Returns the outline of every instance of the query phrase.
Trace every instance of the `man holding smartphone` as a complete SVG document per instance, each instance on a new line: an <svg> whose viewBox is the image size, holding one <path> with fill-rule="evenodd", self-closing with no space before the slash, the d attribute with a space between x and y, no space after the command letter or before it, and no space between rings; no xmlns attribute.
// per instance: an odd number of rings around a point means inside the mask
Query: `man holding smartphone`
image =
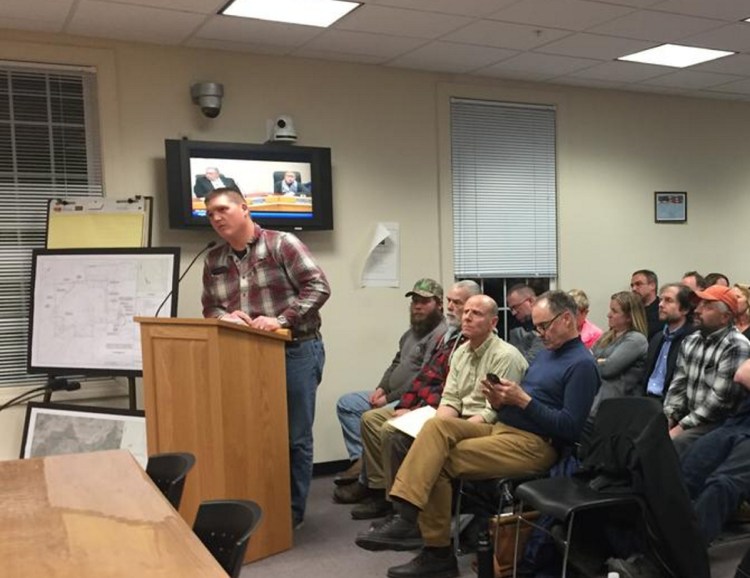
<svg viewBox="0 0 750 578"><path fill-rule="evenodd" d="M600 382L596 363L579 338L576 321L577 307L572 298L562 291L549 291L535 302L532 312L533 324L545 347L535 358L522 381L506 379L498 375L499 384L492 384L485 377L491 371L481 367L481 389L499 418L495 423L473 423L468 420L430 420L425 424L398 472L390 495L394 502L395 516L384 524L360 535L356 541L359 546L371 550L401 550L423 539L424 546L418 556L406 564L388 569L388 578L452 578L459 575L456 558L450 546L452 479L458 477L486 478L538 473L548 470L558 458L558 447L575 443L580 437Z"/></svg>

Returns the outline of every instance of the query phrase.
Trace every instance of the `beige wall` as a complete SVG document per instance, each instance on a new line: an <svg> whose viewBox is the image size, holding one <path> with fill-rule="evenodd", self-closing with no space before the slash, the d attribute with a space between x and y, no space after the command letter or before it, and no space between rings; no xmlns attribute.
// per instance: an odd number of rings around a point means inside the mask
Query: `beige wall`
<svg viewBox="0 0 750 578"><path fill-rule="evenodd" d="M665 281L677 279L684 269L719 270L733 278L750 279L743 262L743 214L748 211L747 127L750 122L750 104L503 82L359 65L7 32L0 44L0 59L95 65L99 72L106 188L111 197L151 193L156 199L154 244L182 246L184 265L212 236L212 232L174 231L167 226L163 140L167 137L263 143L267 119L290 113L303 145L331 147L333 156L335 231L301 233L329 276L334 294L323 311L327 366L319 393L316 426L316 462L344 458L345 452L334 411L337 396L353 389L371 389L394 353L397 339L406 324L407 300L402 296L414 279L430 275L449 283L452 272L451 257L448 99L450 95L557 104L561 287L581 286L591 294L593 318L602 325L609 294L626 286L632 269L651 266ZM369 236L380 219L401 223L401 289L360 289L357 282ZM689 224L682 226L653 224L654 190L686 190L689 194ZM207 121L190 102L189 85L197 81L223 82L226 94L221 116ZM182 283L179 315L199 316L200 268L195 268ZM17 455L17 448L0 444L0 456ZM0 414L0 432L14 427L4 413Z"/></svg>

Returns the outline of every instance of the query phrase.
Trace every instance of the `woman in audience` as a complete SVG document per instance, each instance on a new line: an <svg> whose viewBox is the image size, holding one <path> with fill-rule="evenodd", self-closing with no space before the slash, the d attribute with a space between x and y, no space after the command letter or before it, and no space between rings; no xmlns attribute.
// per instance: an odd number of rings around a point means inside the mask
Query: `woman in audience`
<svg viewBox="0 0 750 578"><path fill-rule="evenodd" d="M735 283L732 290L738 301L738 311L734 321L736 329L738 330L750 340L750 313L749 309L750 297L750 286L745 284Z"/></svg>
<svg viewBox="0 0 750 578"><path fill-rule="evenodd" d="M601 400L614 397L642 394L642 380L648 348L646 315L642 301L635 293L624 291L612 294L608 316L609 330L595 343L591 350L598 363L602 379L602 383L592 409L591 416L595 415Z"/></svg>
<svg viewBox="0 0 750 578"><path fill-rule="evenodd" d="M589 310L589 301L585 291L578 289L573 289L567 292L572 297L576 304L578 312L576 318L577 325L581 340L589 350L604 332L601 329L590 321L587 317Z"/></svg>

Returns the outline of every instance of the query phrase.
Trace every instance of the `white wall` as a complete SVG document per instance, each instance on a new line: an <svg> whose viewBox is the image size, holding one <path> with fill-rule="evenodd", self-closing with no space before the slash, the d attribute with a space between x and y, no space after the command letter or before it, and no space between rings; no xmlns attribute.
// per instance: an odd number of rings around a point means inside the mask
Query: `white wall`
<svg viewBox="0 0 750 578"><path fill-rule="evenodd" d="M744 264L743 217L750 203L743 191L748 180L746 128L750 122L750 104L514 83L350 64L8 32L0 45L0 59L97 65L99 73L106 188L111 197L153 193L156 199L154 244L183 246L183 266L214 235L209 231L173 231L167 225L163 139L169 137L258 143L265 141L266 120L282 113L292 115L302 145L332 147L333 162L335 231L301 234L329 276L334 294L322 311L328 363L319 393L316 426L316 462L346 457L334 410L337 397L348 390L373 387L395 351L397 339L407 324L405 290L418 277L433 276L449 284L452 274L451 255L448 99L450 95L557 104L558 108L558 164L560 243L560 287L581 287L591 295L593 320L603 325L609 294L626 286L632 269L652 267L664 281L678 279L684 269L721 270L734 279L750 280ZM402 235L401 289L360 289L357 282L369 236L380 220L399 221ZM653 224L653 191L687 190L689 224L685 226ZM215 120L204 119L190 101L189 86L196 81L223 82L226 94L221 115ZM200 267L182 282L179 315L199 317ZM15 447L2 436L0 456L18 455ZM0 413L0 432L16 428Z"/></svg>

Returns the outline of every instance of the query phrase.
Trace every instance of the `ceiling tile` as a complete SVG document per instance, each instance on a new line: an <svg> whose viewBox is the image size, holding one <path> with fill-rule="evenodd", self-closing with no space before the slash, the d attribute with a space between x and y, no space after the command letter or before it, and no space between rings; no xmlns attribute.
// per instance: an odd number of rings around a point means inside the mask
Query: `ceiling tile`
<svg viewBox="0 0 750 578"><path fill-rule="evenodd" d="M2 27L13 28L13 21L28 22L35 21L58 24L61 28L70 12L73 0L3 0L0 3L0 24Z"/></svg>
<svg viewBox="0 0 750 578"><path fill-rule="evenodd" d="M343 18L334 25L334 29L349 30L430 39L436 38L467 24L472 20L467 17L441 14L366 4Z"/></svg>
<svg viewBox="0 0 750 578"><path fill-rule="evenodd" d="M665 69L665 67L637 63L616 61L611 61L588 68L584 70L573 73L569 76L580 78L595 79L605 81L628 83L639 82L651 78L670 73L674 69Z"/></svg>
<svg viewBox="0 0 750 578"><path fill-rule="evenodd" d="M65 32L87 36L91 36L160 43L161 44L177 44L186 39L205 19L203 15L138 6L83 0L78 6L73 16L65 28Z"/></svg>
<svg viewBox="0 0 750 578"><path fill-rule="evenodd" d="M653 47L655 43L649 42L608 36L604 36L585 33L578 33L540 47L536 51L546 53L603 60L610 60L645 49Z"/></svg>
<svg viewBox="0 0 750 578"><path fill-rule="evenodd" d="M666 0L653 6L653 9L662 11L720 19L731 22L741 20L750 16L750 6L748 0Z"/></svg>
<svg viewBox="0 0 750 578"><path fill-rule="evenodd" d="M205 38L192 38L183 44L189 47L232 51L266 55L285 55L290 53L293 47L287 46L274 46L267 44L257 44Z"/></svg>
<svg viewBox="0 0 750 578"><path fill-rule="evenodd" d="M713 73L688 70L679 70L676 72L644 81L644 85L689 89L696 89L712 87L723 85L736 80L742 80L740 76L726 75Z"/></svg>
<svg viewBox="0 0 750 578"><path fill-rule="evenodd" d="M683 37L718 28L724 25L723 21L645 10L641 10L611 21L588 30L593 33L661 42L673 42Z"/></svg>
<svg viewBox="0 0 750 578"><path fill-rule="evenodd" d="M331 51L317 50L309 50L305 48L298 48L291 52L290 55L299 57L333 61L357 63L362 64L383 64L389 59L385 57L373 55L347 53Z"/></svg>
<svg viewBox="0 0 750 578"><path fill-rule="evenodd" d="M614 4L632 7L637 8L645 8L657 4L664 0L591 0L591 1L604 3L605 4Z"/></svg>
<svg viewBox="0 0 750 578"><path fill-rule="evenodd" d="M462 28L443 37L442 40L452 41L521 50L527 50L564 37L572 33L567 31L508 23L492 20L478 20Z"/></svg>
<svg viewBox="0 0 750 578"><path fill-rule="evenodd" d="M304 45L301 51L305 53L308 51L328 52L342 54L349 53L353 55L366 55L390 59L416 48L425 43L425 39L418 39L395 36L329 29Z"/></svg>
<svg viewBox="0 0 750 578"><path fill-rule="evenodd" d="M691 70L696 70L720 73L750 76L750 55L744 54L735 54L727 57L718 59L691 67Z"/></svg>
<svg viewBox="0 0 750 578"><path fill-rule="evenodd" d="M718 92L726 93L745 94L750 95L750 79L745 79L736 81L713 87L711 90Z"/></svg>
<svg viewBox="0 0 750 578"><path fill-rule="evenodd" d="M227 0L115 0L111 3L145 6L170 10L193 12L206 15L211 14L216 14L223 6L227 4ZM98 0L104 2L110 2L113 0Z"/></svg>
<svg viewBox="0 0 750 578"><path fill-rule="evenodd" d="M520 0L461 0L458 2L455 0L368 0L367 4L376 4L386 6L433 12L479 17L485 16L490 14L505 6L513 4Z"/></svg>
<svg viewBox="0 0 750 578"><path fill-rule="evenodd" d="M594 79L582 78L570 75L558 77L554 79L554 84L560 84L591 88L608 89L619 89L628 88L626 84L618 82L607 81Z"/></svg>
<svg viewBox="0 0 750 578"><path fill-rule="evenodd" d="M632 11L631 8L581 0L525 0L492 14L492 19L518 23L528 24L580 31L588 28L622 16Z"/></svg>
<svg viewBox="0 0 750 578"><path fill-rule="evenodd" d="M11 29L29 31L52 32L61 32L65 21L58 22L43 20L0 17L0 28L7 29Z"/></svg>
<svg viewBox="0 0 750 578"><path fill-rule="evenodd" d="M387 64L394 66L457 73L468 72L511 57L518 54L516 51L465 44L437 41L428 44L393 60Z"/></svg>
<svg viewBox="0 0 750 578"><path fill-rule="evenodd" d="M217 40L224 40L243 43L252 43L260 45L298 47L322 33L323 29L316 27L277 23L251 19L236 18L223 16L215 16L196 32L196 37Z"/></svg>
<svg viewBox="0 0 750 578"><path fill-rule="evenodd" d="M710 31L688 37L680 42L682 44L688 44L701 47L742 52L750 51L750 23L735 23Z"/></svg>
<svg viewBox="0 0 750 578"><path fill-rule="evenodd" d="M503 71L509 71L530 72L548 78L566 74L598 64L600 62L593 60L527 52L478 71L479 74L499 75Z"/></svg>

